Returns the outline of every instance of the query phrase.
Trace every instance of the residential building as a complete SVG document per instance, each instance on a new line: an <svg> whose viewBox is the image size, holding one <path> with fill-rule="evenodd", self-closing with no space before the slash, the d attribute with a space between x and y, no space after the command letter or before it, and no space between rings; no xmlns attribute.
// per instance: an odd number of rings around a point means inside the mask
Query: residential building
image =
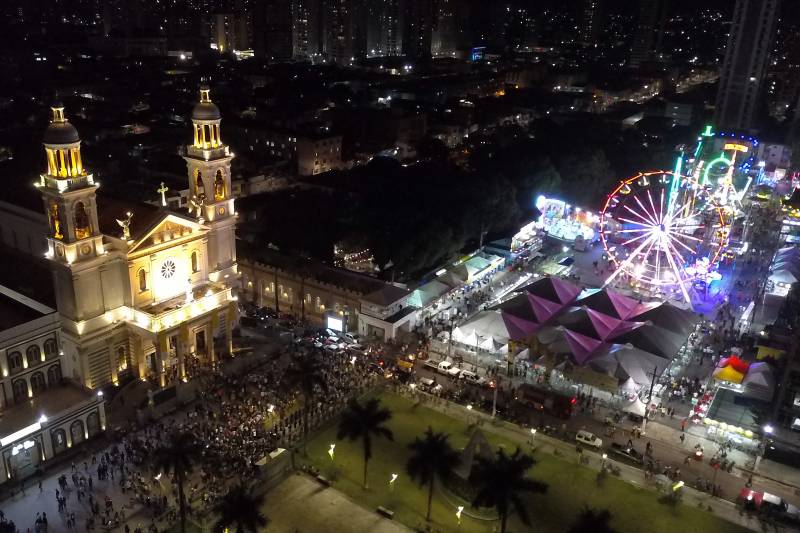
<svg viewBox="0 0 800 533"><path fill-rule="evenodd" d="M639 68L644 63L655 60L661 51L669 0L639 0L639 9L629 63L632 68Z"/></svg>
<svg viewBox="0 0 800 533"><path fill-rule="evenodd" d="M734 9L733 18L721 73L714 120L716 127L735 130L749 130L755 127L755 114L759 101L767 72L768 61L775 34L778 17L779 0L737 0Z"/></svg>

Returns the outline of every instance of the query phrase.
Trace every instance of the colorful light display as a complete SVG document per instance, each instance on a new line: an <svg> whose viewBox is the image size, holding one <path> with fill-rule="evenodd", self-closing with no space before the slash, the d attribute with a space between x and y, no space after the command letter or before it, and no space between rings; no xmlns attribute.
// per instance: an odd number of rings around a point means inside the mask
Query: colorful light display
<svg viewBox="0 0 800 533"><path fill-rule="evenodd" d="M659 290L676 285L686 301L690 303L689 289L693 280L709 275L727 243L729 224L725 211L716 201L711 188L702 186L695 178L679 174L680 162L674 171L655 171L638 174L621 182L609 196L600 214L600 238L609 259L617 266L605 282L606 286L624 273L637 283Z"/></svg>

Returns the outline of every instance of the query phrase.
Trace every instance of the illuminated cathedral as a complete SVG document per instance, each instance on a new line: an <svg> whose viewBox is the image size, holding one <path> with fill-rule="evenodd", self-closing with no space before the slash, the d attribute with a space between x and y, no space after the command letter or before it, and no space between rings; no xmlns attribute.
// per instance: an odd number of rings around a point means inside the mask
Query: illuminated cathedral
<svg viewBox="0 0 800 533"><path fill-rule="evenodd" d="M221 353L231 351L231 331L237 316L234 289L238 282L235 242L236 213L231 188L231 162L235 154L222 142L220 110L211 100L209 88L203 86L192 112L192 142L183 149L191 197L190 209L184 212L98 195L100 184L82 162L80 135L66 117L63 105L53 105L51 122L43 135L47 166L36 185L42 197L48 227L46 256L50 262L62 328L62 343L71 377L91 388L119 382L127 373L160 387L190 378L197 369L213 364Z"/></svg>

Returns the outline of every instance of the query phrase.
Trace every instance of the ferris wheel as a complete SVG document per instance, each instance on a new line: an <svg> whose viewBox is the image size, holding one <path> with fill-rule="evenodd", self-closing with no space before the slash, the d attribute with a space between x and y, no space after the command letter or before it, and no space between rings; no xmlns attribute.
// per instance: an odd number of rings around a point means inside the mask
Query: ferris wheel
<svg viewBox="0 0 800 533"><path fill-rule="evenodd" d="M621 182L608 197L600 214L600 238L608 258L616 268L604 283L609 284L621 275L627 276L634 285L655 292L663 292L669 287L677 286L686 302L691 302L688 290L695 279L705 280L716 274L713 269L727 244L730 223L724 209L715 199L710 187L703 186L694 178L670 171L653 171L638 174Z"/></svg>

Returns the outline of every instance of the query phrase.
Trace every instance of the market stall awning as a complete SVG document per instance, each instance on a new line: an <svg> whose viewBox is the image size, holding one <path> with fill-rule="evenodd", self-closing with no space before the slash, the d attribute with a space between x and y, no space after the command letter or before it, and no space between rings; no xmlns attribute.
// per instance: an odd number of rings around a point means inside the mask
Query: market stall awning
<svg viewBox="0 0 800 533"><path fill-rule="evenodd" d="M785 355L785 351L780 349L765 346L761 345L758 345L757 348L756 360L769 359L779 359Z"/></svg>
<svg viewBox="0 0 800 533"><path fill-rule="evenodd" d="M713 375L714 378L720 381L724 381L737 384L741 384L744 378L744 374L737 371L734 367L730 366L726 366L722 367L718 367L714 370Z"/></svg>

